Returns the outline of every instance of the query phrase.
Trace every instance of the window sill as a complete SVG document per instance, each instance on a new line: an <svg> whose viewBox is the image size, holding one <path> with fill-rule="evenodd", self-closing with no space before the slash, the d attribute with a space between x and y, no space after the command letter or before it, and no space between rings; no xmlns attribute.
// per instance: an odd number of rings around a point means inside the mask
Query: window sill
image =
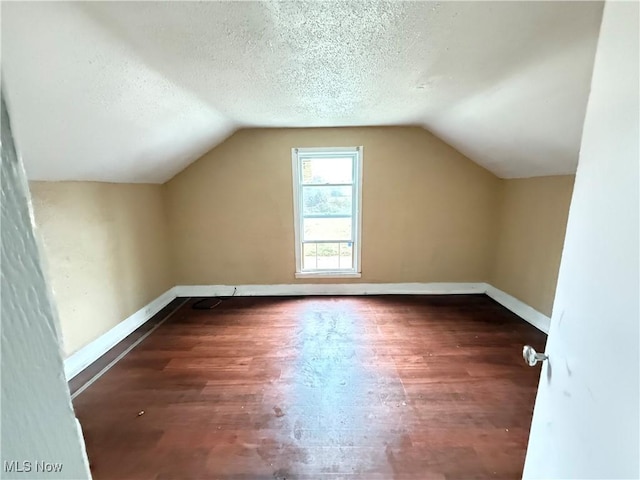
<svg viewBox="0 0 640 480"><path fill-rule="evenodd" d="M299 279L314 278L361 278L361 273L353 272L341 272L337 271L333 272L329 271L327 272L295 272L295 278Z"/></svg>

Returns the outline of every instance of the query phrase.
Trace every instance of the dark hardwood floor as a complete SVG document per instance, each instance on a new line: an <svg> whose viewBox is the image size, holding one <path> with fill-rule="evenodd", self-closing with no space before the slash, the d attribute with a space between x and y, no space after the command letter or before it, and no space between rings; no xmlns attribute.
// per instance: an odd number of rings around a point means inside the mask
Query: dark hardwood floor
<svg viewBox="0 0 640 480"><path fill-rule="evenodd" d="M543 352L546 336L484 295L449 296L306 297L286 298L233 297L210 311L193 310L191 300L73 401L83 428L93 475L96 480L117 479L441 479L520 478L540 368L526 367L521 357L522 345L528 343Z"/></svg>

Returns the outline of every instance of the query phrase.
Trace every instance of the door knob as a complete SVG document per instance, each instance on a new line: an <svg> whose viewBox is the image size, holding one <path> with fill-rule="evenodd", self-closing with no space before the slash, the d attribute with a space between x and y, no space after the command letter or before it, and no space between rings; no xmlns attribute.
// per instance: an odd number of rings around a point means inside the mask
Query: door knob
<svg viewBox="0 0 640 480"><path fill-rule="evenodd" d="M540 361L544 361L548 359L548 355L541 353L537 353L535 349L528 345L523 346L523 357L526 363L530 366L534 366Z"/></svg>

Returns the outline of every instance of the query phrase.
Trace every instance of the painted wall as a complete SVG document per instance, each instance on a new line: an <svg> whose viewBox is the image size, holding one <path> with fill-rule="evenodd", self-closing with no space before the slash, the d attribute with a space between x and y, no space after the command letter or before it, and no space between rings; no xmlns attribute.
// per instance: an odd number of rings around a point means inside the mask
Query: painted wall
<svg viewBox="0 0 640 480"><path fill-rule="evenodd" d="M513 296L550 317L552 309L574 180L574 176L551 176L522 179L503 180L503 194L499 221L494 263L490 282L493 286Z"/></svg>
<svg viewBox="0 0 640 480"><path fill-rule="evenodd" d="M3 97L1 107L2 117L1 218L1 304L2 334L0 340L0 363L2 383L1 395L0 448L0 476L5 479L47 478L56 479L89 479L90 475L83 440L72 407L64 374L62 356L59 345L59 330L55 310L40 259L40 254L32 225L28 188L22 165L16 156ZM55 469L47 473L36 473L36 462L45 462Z"/></svg>
<svg viewBox="0 0 640 480"><path fill-rule="evenodd" d="M351 146L363 145L362 277L355 282L485 282L489 274L500 195L500 180L423 129L387 127L383 128L297 129L253 129L241 130L164 185L172 246L172 260L177 284L274 284L319 281L295 279L291 159L291 147Z"/></svg>
<svg viewBox="0 0 640 480"><path fill-rule="evenodd" d="M326 129L250 129L240 131L164 185L116 184L90 182L31 182L36 219L47 253L50 275L60 314L66 356L75 352L175 285L329 283L488 282L548 315L551 310L573 177L550 177L521 180L500 180L421 128L383 127ZM291 162L291 147L348 146L364 145L362 279L295 280Z"/></svg>
<svg viewBox="0 0 640 480"><path fill-rule="evenodd" d="M89 182L31 182L30 187L32 195L36 221L46 252L50 282L53 288L61 322L65 354L69 355L104 333L174 285L170 271L166 224L161 185L116 184Z"/></svg>
<svg viewBox="0 0 640 480"><path fill-rule="evenodd" d="M547 349L550 360L543 366L535 408L524 472L525 479L640 479L639 435L640 411L640 224L640 200L639 135L640 127L639 58L640 5L636 2L607 2L604 11L582 141Z"/></svg>

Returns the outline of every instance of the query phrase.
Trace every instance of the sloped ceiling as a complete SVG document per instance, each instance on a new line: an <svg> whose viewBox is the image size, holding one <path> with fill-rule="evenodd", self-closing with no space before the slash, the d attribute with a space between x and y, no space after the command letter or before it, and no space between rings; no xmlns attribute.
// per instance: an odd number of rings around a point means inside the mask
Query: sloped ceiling
<svg viewBox="0 0 640 480"><path fill-rule="evenodd" d="M285 2L95 2L39 3L2 3L2 69L16 140L31 180L91 180L121 182L164 182L241 127L306 127L420 124L501 178L571 173L575 171L602 9L601 2L369 2L357 3Z"/></svg>

